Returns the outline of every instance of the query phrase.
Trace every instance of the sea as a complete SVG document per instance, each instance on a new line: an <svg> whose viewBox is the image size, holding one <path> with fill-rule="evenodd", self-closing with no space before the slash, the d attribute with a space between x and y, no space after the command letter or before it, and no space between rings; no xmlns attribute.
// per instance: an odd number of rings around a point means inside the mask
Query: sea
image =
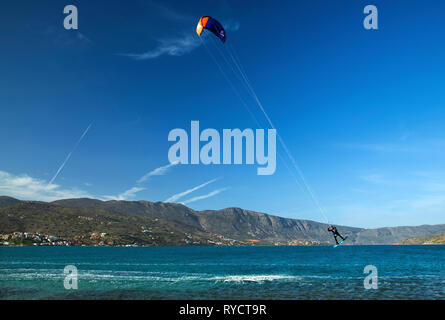
<svg viewBox="0 0 445 320"><path fill-rule="evenodd" d="M224 247L17 247L0 247L0 299L198 299L394 299L445 299L445 246L353 246L343 245L336 248L329 246ZM67 265L71 273L63 273Z"/></svg>

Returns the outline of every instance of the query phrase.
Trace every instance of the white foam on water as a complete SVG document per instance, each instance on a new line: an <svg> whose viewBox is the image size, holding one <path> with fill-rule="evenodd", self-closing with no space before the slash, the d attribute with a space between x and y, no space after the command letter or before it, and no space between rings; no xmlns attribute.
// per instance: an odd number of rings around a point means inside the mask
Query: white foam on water
<svg viewBox="0 0 445 320"><path fill-rule="evenodd" d="M216 276L209 279L211 280L227 282L256 282L275 281L279 280L284 281L297 281L301 280L301 277L297 276L287 275L229 275L225 276Z"/></svg>
<svg viewBox="0 0 445 320"><path fill-rule="evenodd" d="M283 274L256 274L250 275L246 274L230 275L216 275L196 273L160 272L132 271L93 270L88 270L84 271L79 271L79 280L95 281L136 281L145 282L149 281L172 282L187 282L191 281L220 282L234 282L238 283L253 282L259 283L269 281L299 281L303 277ZM28 269L22 268L20 269L3 269L0 275L0 280L31 280L42 279L53 280L65 277L62 270L52 269Z"/></svg>

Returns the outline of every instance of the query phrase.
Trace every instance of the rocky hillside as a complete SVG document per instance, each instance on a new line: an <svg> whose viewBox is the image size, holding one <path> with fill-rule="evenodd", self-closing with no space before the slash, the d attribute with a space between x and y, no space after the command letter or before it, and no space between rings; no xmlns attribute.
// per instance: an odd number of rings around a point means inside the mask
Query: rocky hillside
<svg viewBox="0 0 445 320"><path fill-rule="evenodd" d="M100 208L67 208L52 204L26 201L10 206L0 206L0 232L4 241L18 244L21 237L22 244L32 244L24 238L23 233L44 235L49 237L54 236L67 240L70 245L148 245L152 246L179 245L242 245L247 243L227 239L218 234L213 234L201 229L174 221L138 215L126 215L109 212Z"/></svg>
<svg viewBox="0 0 445 320"><path fill-rule="evenodd" d="M284 218L268 214L255 212L238 208L229 208L218 210L195 211L181 204L143 201L103 201L95 199L71 199L59 200L51 203L31 202L22 202L12 198L3 201L6 206L0 202L0 216L2 220L0 227L2 233L5 225L11 225L11 217L7 215L21 207L21 213L27 212L36 227L45 225L45 219L41 218L42 211L49 210L53 214L49 217L53 226L63 223L59 217L64 213L71 212L71 215L92 216L102 219L117 218L121 236L135 233L134 224L139 224L138 231L143 224L150 225L160 221L172 232L182 233L182 237L186 233L199 235L203 240L215 242L222 238L250 244L288 244L297 243L316 244L333 242L331 234L326 231L328 225L314 221ZM345 244L393 244L409 238L430 236L441 233L445 233L445 225L425 225L413 227L397 227L373 229L367 229L342 226L337 226L341 233L350 237ZM80 232L78 224L65 225L65 232ZM21 221L14 220L18 227ZM89 230L84 232L94 232Z"/></svg>
<svg viewBox="0 0 445 320"><path fill-rule="evenodd" d="M16 204L22 201L19 200L14 198L13 198L5 196L0 196L0 206L7 206Z"/></svg>
<svg viewBox="0 0 445 320"><path fill-rule="evenodd" d="M405 245L445 245L445 234L438 234L438 235L426 237L410 238L399 242L396 244Z"/></svg>

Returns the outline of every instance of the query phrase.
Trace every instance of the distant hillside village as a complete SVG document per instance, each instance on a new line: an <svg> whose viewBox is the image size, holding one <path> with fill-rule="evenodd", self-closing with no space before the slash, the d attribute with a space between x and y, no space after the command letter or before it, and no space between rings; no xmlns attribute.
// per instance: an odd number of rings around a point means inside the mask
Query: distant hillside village
<svg viewBox="0 0 445 320"><path fill-rule="evenodd" d="M68 246L71 244L65 240L55 236L41 234L37 233L19 232L14 232L9 234L0 234L0 238L1 240L0 244L4 246L17 245L25 245L46 246Z"/></svg>
<svg viewBox="0 0 445 320"><path fill-rule="evenodd" d="M0 234L0 246L82 246L86 245L99 246L152 246L157 244L139 243L136 242L131 244L127 243L122 243L118 244L113 241L106 241L107 233L92 232L87 238L92 242L86 243L83 241L69 241L56 236L37 233L23 232L13 232L8 234ZM186 233L186 238L182 240L182 244L172 242L171 245L187 245L192 246L196 245L215 246L244 246L267 245L284 246L307 245L320 245L327 244L319 241L301 240L279 241L267 242L255 240L240 241L226 238L220 235L216 235L216 240L205 239L195 240L192 235ZM79 238L83 238L86 236L82 236Z"/></svg>

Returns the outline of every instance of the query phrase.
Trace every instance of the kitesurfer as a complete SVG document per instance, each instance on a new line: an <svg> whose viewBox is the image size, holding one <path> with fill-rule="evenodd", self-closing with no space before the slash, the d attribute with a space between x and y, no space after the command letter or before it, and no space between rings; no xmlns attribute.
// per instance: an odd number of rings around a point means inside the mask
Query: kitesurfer
<svg viewBox="0 0 445 320"><path fill-rule="evenodd" d="M338 233L340 232L338 232L336 227L332 225L330 225L327 230L330 232L332 232L337 245L339 244L338 239L337 241L337 236L339 236L344 242L345 238Z"/></svg>

